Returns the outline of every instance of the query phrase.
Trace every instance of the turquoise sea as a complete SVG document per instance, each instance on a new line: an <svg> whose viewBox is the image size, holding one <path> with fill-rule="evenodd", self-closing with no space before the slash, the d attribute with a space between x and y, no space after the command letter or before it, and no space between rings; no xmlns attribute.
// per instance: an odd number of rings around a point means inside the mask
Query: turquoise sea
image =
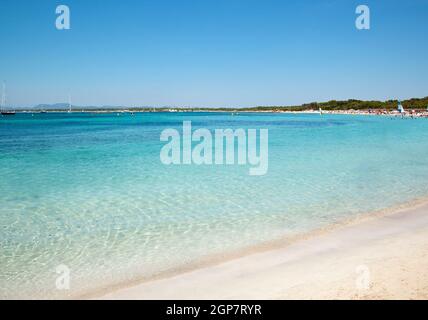
<svg viewBox="0 0 428 320"><path fill-rule="evenodd" d="M56 298L73 297L129 282L148 278L202 261L218 254L234 253L265 242L299 234L363 213L399 205L428 195L428 119L392 119L388 117L304 114L204 113L158 113L132 114L49 113L45 114L21 114L0 118L0 298ZM183 121L191 120L194 128L269 129L269 169L265 176L249 176L247 165L164 165L160 160L160 150L165 143L159 140L163 128L175 128L181 131ZM70 290L59 290L55 287L58 265L66 265L71 271Z"/></svg>

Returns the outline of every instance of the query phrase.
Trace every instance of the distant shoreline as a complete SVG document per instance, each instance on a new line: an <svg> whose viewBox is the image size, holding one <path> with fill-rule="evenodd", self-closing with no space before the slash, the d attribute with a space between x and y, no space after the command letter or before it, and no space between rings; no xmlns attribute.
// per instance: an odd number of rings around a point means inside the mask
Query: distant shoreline
<svg viewBox="0 0 428 320"><path fill-rule="evenodd" d="M101 109L97 110L87 109L83 109L79 110L74 110L70 111L64 110L17 110L16 114L28 114L61 113L74 114L78 113L101 114L113 114L115 113L120 114L149 113L230 113L234 115L238 115L242 113L267 113L290 114L325 114L348 115L375 115L399 117L403 116L407 117L428 118L428 111L420 109L413 109L402 114L395 110L378 109L372 110L322 110L321 112L316 110L301 110L297 111L291 110L277 110L273 109L267 110L258 110L222 109L223 110L215 109L182 109L156 110L134 109Z"/></svg>
<svg viewBox="0 0 428 320"><path fill-rule="evenodd" d="M281 113L286 112L297 113L295 112L314 113L318 113L320 109L324 112L361 114L374 113L390 113L396 111L399 100L389 100L385 101L348 99L349 100L332 100L325 102L312 102L299 105L277 105L263 106L241 107L207 107L165 106L161 107L147 106L136 106L132 107L128 106L86 106L70 105L65 103L49 104L41 104L31 107L23 107L14 109L17 112L82 112L103 113L126 112L276 112ZM413 98L400 101L406 111L412 112L412 110L418 113L428 112L428 96L421 98ZM10 106L4 110L12 110L13 106Z"/></svg>

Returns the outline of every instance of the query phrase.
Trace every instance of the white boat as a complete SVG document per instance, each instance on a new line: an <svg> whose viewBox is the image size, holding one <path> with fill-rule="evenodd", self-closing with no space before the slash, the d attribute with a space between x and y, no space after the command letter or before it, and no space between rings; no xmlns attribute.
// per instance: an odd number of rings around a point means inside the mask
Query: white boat
<svg viewBox="0 0 428 320"><path fill-rule="evenodd" d="M397 109L400 114L404 114L406 113L403 106L402 107L401 101L398 101L398 105Z"/></svg>

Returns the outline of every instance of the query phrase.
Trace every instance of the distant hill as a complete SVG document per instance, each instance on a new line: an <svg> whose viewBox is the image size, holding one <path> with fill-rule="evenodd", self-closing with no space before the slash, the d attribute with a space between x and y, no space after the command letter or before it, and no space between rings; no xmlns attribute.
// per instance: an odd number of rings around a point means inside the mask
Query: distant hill
<svg viewBox="0 0 428 320"><path fill-rule="evenodd" d="M69 104L67 103L56 103L54 104L39 104L35 106L34 105L34 109L52 110L64 109L68 109L69 108Z"/></svg>
<svg viewBox="0 0 428 320"><path fill-rule="evenodd" d="M34 109L39 110L68 110L69 108L69 104L67 103L56 103L52 104L39 104L35 106L34 105ZM71 105L72 109L122 109L126 107L120 106L79 106Z"/></svg>

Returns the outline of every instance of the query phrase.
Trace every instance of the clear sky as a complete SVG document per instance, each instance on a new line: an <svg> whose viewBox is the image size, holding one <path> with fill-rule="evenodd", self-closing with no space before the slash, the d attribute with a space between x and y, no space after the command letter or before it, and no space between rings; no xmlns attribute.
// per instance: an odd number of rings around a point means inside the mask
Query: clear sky
<svg viewBox="0 0 428 320"><path fill-rule="evenodd" d="M69 92L75 105L184 106L231 106L286 105L334 99L381 99L419 97L428 96L428 0L399 1L395 0L299 0L289 1L277 0L62 0L0 0L0 79L7 82L8 104L23 106L45 103L67 102ZM67 4L71 11L71 30L58 31L55 27L55 9L58 4ZM368 5L371 11L371 30L357 30L355 26L355 8L360 4Z"/></svg>

